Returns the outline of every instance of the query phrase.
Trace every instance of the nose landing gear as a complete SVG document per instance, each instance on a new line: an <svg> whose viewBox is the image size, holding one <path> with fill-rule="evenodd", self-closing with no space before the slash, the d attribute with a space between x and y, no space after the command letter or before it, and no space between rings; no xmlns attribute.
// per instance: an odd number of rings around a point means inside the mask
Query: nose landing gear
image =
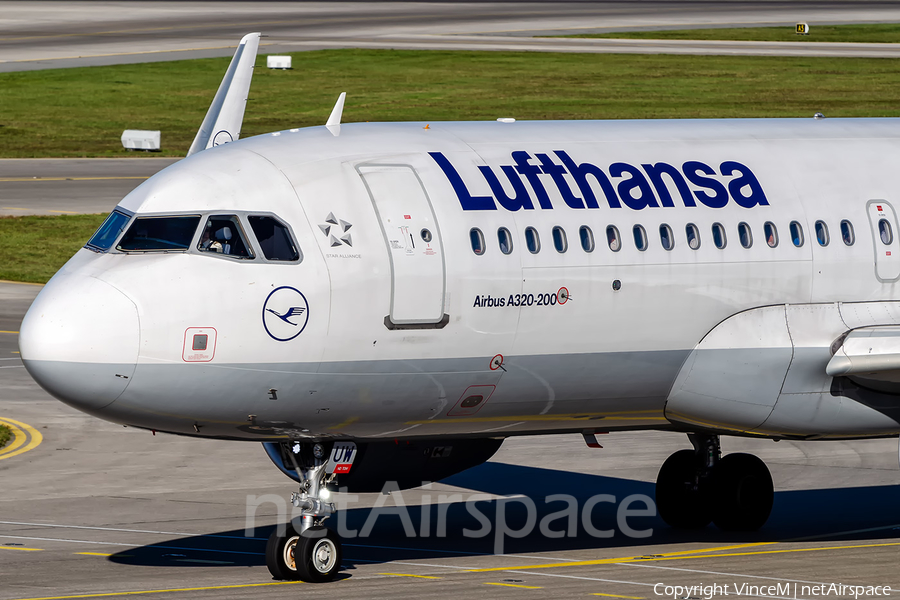
<svg viewBox="0 0 900 600"><path fill-rule="evenodd" d="M683 450L670 455L660 470L656 485L656 501L660 516L669 525L676 528L703 528L712 521L721 529L728 531L751 531L759 529L768 519L773 504L774 490L771 476L765 464L756 456L738 453L722 457L718 435L688 434L695 450Z"/></svg>
<svg viewBox="0 0 900 600"><path fill-rule="evenodd" d="M301 510L301 515L285 525L280 525L271 535L266 546L266 564L273 577L280 580L299 580L316 583L334 580L340 569L342 556L341 542L337 533L324 527L323 522L336 511L333 504L322 500L329 495L326 486L335 476L331 461L325 463L326 451L321 444L302 444L296 443L283 450L295 467L300 483L300 490L292 495L293 506Z"/></svg>
<svg viewBox="0 0 900 600"><path fill-rule="evenodd" d="M320 525L311 527L299 533L289 524L285 535L278 535L277 531L270 536L266 550L266 564L275 579L286 580L298 580L315 583L331 581L335 578L341 566L342 552L341 544L338 534Z"/></svg>

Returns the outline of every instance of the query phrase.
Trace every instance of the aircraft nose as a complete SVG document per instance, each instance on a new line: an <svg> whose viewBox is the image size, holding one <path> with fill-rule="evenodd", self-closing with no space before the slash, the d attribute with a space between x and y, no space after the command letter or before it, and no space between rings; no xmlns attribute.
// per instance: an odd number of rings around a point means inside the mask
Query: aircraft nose
<svg viewBox="0 0 900 600"><path fill-rule="evenodd" d="M27 312L20 328L19 343L21 357L27 370L39 385L62 401L86 412L95 412L115 401L127 387L134 372L138 354L140 334L138 313L135 305L124 293L95 277L75 274L59 274L51 280L39 294Z"/></svg>

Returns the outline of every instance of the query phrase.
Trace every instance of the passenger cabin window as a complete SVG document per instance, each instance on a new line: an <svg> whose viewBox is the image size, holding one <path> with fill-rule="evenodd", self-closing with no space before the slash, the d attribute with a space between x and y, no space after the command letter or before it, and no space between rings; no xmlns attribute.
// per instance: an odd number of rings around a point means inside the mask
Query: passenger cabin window
<svg viewBox="0 0 900 600"><path fill-rule="evenodd" d="M105 251L109 249L124 229L131 217L124 213L114 209L108 216L87 243L87 247L96 250Z"/></svg>
<svg viewBox="0 0 900 600"><path fill-rule="evenodd" d="M555 249L560 253L565 253L567 250L567 237L562 227L557 226L552 229L552 236Z"/></svg>
<svg viewBox="0 0 900 600"><path fill-rule="evenodd" d="M500 249L503 254L511 254L513 247L511 234L507 228L502 228L502 227L498 229L498 240Z"/></svg>
<svg viewBox="0 0 900 600"><path fill-rule="evenodd" d="M700 246L700 235L698 227L692 223L687 224L685 229L687 242L689 247L693 250L697 250Z"/></svg>
<svg viewBox="0 0 900 600"><path fill-rule="evenodd" d="M893 240L893 236L892 229L889 222L885 219L880 219L878 224L879 234L881 240L883 244L887 245L891 244Z"/></svg>
<svg viewBox="0 0 900 600"><path fill-rule="evenodd" d="M538 233L533 227L528 227L525 231L526 248L533 254L537 254L540 250L540 241Z"/></svg>
<svg viewBox="0 0 900 600"><path fill-rule="evenodd" d="M483 235L480 229L476 228L472 228L470 231L470 241L473 252L477 255L483 255L485 251L485 243Z"/></svg>
<svg viewBox="0 0 900 600"><path fill-rule="evenodd" d="M608 244L610 249L615 252L619 251L621 247L620 235L618 230L615 226L611 225L606 228L606 232Z"/></svg>
<svg viewBox="0 0 900 600"><path fill-rule="evenodd" d="M581 243L583 250L588 253L593 252L595 247L595 243L592 231L589 227L585 226L580 226L579 232Z"/></svg>
<svg viewBox="0 0 900 600"><path fill-rule="evenodd" d="M648 241L646 233L644 228L640 225L635 225L633 228L633 235L634 241L636 248L640 251L645 251L648 246Z"/></svg>
<svg viewBox="0 0 900 600"><path fill-rule="evenodd" d="M300 254L287 227L275 218L268 216L249 216L248 220L263 254L268 261L300 261Z"/></svg>
<svg viewBox="0 0 900 600"><path fill-rule="evenodd" d="M714 223L712 226L712 231L713 239L715 246L719 249L724 249L727 243L726 232L724 226L719 223Z"/></svg>
<svg viewBox="0 0 900 600"><path fill-rule="evenodd" d="M842 220L841 225L841 234L843 242L848 246L852 246L855 241L855 233L851 222L847 220Z"/></svg>
<svg viewBox="0 0 900 600"><path fill-rule="evenodd" d="M815 226L816 239L819 245L823 247L827 246L829 242L829 235L827 225L822 221L816 221Z"/></svg>
<svg viewBox="0 0 900 600"><path fill-rule="evenodd" d="M772 248L777 247L779 240L776 226L771 222L766 222L764 225L764 233L766 240L767 245Z"/></svg>
<svg viewBox="0 0 900 600"><path fill-rule="evenodd" d="M674 247L674 240L673 233L670 227L666 224L662 224L659 228L660 239L663 248L668 251L672 250Z"/></svg>
<svg viewBox="0 0 900 600"><path fill-rule="evenodd" d="M241 259L252 259L253 255L245 241L241 226L237 217L233 215L215 215L208 218L198 245L200 251L220 254Z"/></svg>
<svg viewBox="0 0 900 600"><path fill-rule="evenodd" d="M804 243L804 236L802 226L799 222L795 221L791 221L789 228L792 242L796 247L802 247Z"/></svg>
<svg viewBox="0 0 900 600"><path fill-rule="evenodd" d="M139 217L134 220L118 244L117 249L123 251L186 251L189 247L195 233L200 220L200 216L177 216Z"/></svg>
<svg viewBox="0 0 900 600"><path fill-rule="evenodd" d="M753 242L752 237L752 232L749 225L745 222L741 222L738 226L738 231L740 244L746 249L749 249L752 245Z"/></svg>

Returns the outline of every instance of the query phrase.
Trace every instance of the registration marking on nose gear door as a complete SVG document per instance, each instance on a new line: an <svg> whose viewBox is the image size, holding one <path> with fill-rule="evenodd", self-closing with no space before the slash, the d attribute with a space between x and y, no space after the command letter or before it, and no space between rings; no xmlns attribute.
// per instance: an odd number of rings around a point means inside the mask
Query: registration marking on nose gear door
<svg viewBox="0 0 900 600"><path fill-rule="evenodd" d="M344 474L349 473L357 452L357 448L355 442L336 442L333 447L328 461L326 465L326 472L329 474Z"/></svg>

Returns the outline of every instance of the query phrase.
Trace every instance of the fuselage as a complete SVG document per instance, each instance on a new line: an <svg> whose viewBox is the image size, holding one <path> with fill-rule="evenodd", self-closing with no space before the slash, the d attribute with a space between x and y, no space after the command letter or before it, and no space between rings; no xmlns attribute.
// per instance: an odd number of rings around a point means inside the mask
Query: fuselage
<svg viewBox="0 0 900 600"><path fill-rule="evenodd" d="M201 152L152 177L119 203L123 232L105 249L90 245L79 251L43 290L21 325L21 357L36 380L63 401L110 421L173 433L235 439L456 437L699 426L776 437L853 437L897 434L900 427L890 411L849 407L824 371L835 339L855 327L899 324L900 239L895 211L900 122L893 119L424 123L360 124L290 130L251 138ZM699 344L729 318L768 307L783 311L791 350L772 398L756 401L753 389L743 390L735 405L762 406L761 421L682 415L668 406ZM119 248L137 219L197 216L185 248ZM763 320L723 332L727 365L753 379L757 351L775 348ZM257 229L263 218L287 231L298 254L268 259ZM814 425L769 417L793 401L820 403ZM229 224L229 253L204 247L213 230ZM807 323L791 306L827 315ZM826 414L828 397L837 398L837 412Z"/></svg>

